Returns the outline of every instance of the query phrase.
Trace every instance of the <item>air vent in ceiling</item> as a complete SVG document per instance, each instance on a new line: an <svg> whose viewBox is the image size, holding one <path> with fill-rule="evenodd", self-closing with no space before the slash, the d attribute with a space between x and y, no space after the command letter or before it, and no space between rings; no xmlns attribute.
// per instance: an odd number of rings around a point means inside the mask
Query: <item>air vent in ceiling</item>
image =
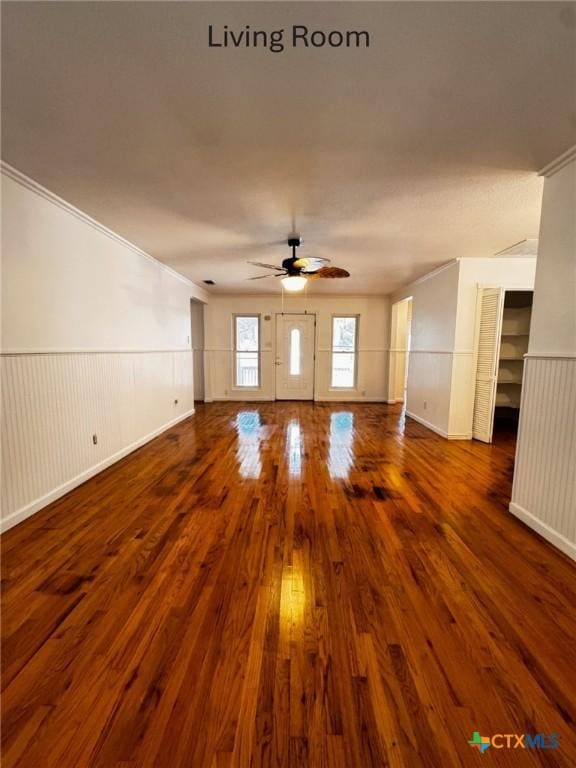
<svg viewBox="0 0 576 768"><path fill-rule="evenodd" d="M215 282L213 280L209 279L205 280L203 280L203 283L207 285L215 285Z"/></svg>

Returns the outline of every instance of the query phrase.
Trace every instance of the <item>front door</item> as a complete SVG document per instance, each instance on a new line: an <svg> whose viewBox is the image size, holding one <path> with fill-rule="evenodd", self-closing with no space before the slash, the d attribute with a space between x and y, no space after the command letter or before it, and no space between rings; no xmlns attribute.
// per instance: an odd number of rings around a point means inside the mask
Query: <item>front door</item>
<svg viewBox="0 0 576 768"><path fill-rule="evenodd" d="M277 314L276 319L276 399L313 400L314 387L315 316L306 314Z"/></svg>

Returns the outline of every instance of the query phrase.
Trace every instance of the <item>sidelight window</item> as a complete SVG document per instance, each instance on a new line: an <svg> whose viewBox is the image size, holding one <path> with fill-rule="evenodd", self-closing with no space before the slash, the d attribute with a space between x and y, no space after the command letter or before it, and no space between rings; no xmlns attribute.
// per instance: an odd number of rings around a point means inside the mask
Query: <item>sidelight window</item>
<svg viewBox="0 0 576 768"><path fill-rule="evenodd" d="M260 379L260 315L235 315L234 320L234 334L235 342L234 346L235 364L235 387L259 387Z"/></svg>
<svg viewBox="0 0 576 768"><path fill-rule="evenodd" d="M354 388L356 383L358 319L355 315L344 317L333 317L332 328L332 355L331 388Z"/></svg>

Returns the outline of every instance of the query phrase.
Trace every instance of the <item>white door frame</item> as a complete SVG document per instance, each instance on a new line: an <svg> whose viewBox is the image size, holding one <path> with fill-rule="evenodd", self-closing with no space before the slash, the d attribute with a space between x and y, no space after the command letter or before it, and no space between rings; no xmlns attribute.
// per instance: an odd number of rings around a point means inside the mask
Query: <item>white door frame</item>
<svg viewBox="0 0 576 768"><path fill-rule="evenodd" d="M391 329L389 354L388 395L387 402L391 404L404 402L405 398L409 372L410 344L408 344L408 331L411 324L411 317L408 321L408 316L399 318L400 309L408 308L408 303L413 301L413 296L408 296L393 303L391 307ZM399 372L402 372L402 388L397 387Z"/></svg>
<svg viewBox="0 0 576 768"><path fill-rule="evenodd" d="M318 325L316 312L303 311L301 312L275 312L274 336L274 399L277 400L277 377L276 373L277 345L277 339L278 319L287 316L300 316L304 315L314 317L313 350L312 381L312 403L315 399L316 389L316 361L317 341Z"/></svg>

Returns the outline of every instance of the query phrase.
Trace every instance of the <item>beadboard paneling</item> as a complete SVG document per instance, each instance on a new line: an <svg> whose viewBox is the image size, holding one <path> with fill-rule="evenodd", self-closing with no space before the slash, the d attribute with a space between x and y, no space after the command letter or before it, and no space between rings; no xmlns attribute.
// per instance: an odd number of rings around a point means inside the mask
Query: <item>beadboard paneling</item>
<svg viewBox="0 0 576 768"><path fill-rule="evenodd" d="M566 553L576 559L576 359L528 356L525 360L520 424L512 498L510 510Z"/></svg>
<svg viewBox="0 0 576 768"><path fill-rule="evenodd" d="M357 386L353 389L335 389L330 387L331 359L331 350L316 347L314 401L348 401L385 402L387 381L388 353L387 349L374 349L358 348L358 357ZM275 357L273 348L262 348L261 353L261 388L248 390L234 387L234 352L230 349L217 349L213 348L204 350L204 356L206 383L206 401L238 400L253 401L269 401L275 399Z"/></svg>
<svg viewBox="0 0 576 768"><path fill-rule="evenodd" d="M190 351L146 351L142 352L104 352L3 355L1 360L2 410L2 529L7 528L23 519L102 468L193 411L192 357ZM92 437L95 433L98 441L94 446Z"/></svg>

